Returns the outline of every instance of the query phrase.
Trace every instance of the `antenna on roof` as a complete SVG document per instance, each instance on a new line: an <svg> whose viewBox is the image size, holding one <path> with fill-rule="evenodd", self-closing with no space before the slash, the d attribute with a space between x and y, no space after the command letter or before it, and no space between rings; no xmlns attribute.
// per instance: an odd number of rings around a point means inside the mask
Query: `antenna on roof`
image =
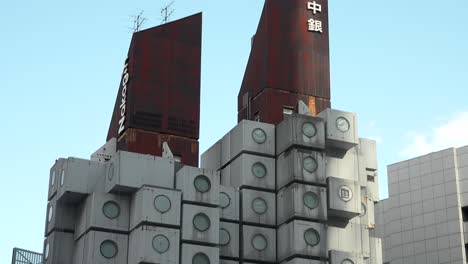
<svg viewBox="0 0 468 264"><path fill-rule="evenodd" d="M134 24L132 29L134 33L140 31L142 25L146 20L146 18L142 17L144 10L141 10L139 14L137 16L133 16L134 20L133 22Z"/></svg>
<svg viewBox="0 0 468 264"><path fill-rule="evenodd" d="M164 24L168 22L169 18L172 14L174 11L174 9L170 10L169 8L173 5L175 1L172 1L172 2L163 8L161 9L162 23L160 24Z"/></svg>

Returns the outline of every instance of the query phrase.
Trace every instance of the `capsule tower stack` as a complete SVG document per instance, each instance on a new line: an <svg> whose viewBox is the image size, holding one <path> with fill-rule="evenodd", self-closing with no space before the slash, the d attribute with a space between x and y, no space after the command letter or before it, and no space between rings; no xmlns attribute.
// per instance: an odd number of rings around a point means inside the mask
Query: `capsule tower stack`
<svg viewBox="0 0 468 264"><path fill-rule="evenodd" d="M382 264L380 240L374 236L374 205L379 200L375 141L358 138L357 114L330 108L328 13L328 0L267 0L255 35L252 39L252 49L238 98L238 124L200 156L202 166L198 167L201 41L201 13L196 15L135 33L123 69L122 78L107 138L107 143L91 155L91 159L59 158L51 168L45 232L44 255L46 264L72 263L135 264L145 263L188 264L286 263L291 264Z"/></svg>

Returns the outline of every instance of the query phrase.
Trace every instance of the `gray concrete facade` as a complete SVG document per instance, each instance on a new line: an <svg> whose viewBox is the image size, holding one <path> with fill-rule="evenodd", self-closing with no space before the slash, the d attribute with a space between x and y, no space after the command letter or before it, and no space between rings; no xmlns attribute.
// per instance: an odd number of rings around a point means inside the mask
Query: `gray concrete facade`
<svg viewBox="0 0 468 264"><path fill-rule="evenodd" d="M468 205L468 146L456 149L452 148L393 164L388 166L389 198L381 201L375 208L376 222L376 236L382 238L383 255L384 263L397 264L455 264L467 262L465 247L466 243L467 220L463 213Z"/></svg>

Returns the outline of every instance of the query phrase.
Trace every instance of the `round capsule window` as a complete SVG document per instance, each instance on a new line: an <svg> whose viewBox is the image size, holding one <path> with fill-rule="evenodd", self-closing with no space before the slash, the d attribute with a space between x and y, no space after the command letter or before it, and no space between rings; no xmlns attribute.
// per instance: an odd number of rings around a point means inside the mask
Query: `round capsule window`
<svg viewBox="0 0 468 264"><path fill-rule="evenodd" d="M52 221L53 213L53 206L51 206L53 205L49 206L48 215L48 222L50 223Z"/></svg>
<svg viewBox="0 0 468 264"><path fill-rule="evenodd" d="M196 254L195 254L192 259L192 264L210 264L210 262L209 257L205 254L200 252Z"/></svg>
<svg viewBox="0 0 468 264"><path fill-rule="evenodd" d="M195 215L193 219L193 224L196 230L203 232L207 231L210 227L211 223L209 218L206 214L202 213L199 213Z"/></svg>
<svg viewBox="0 0 468 264"><path fill-rule="evenodd" d="M306 230L304 234L304 239L305 241L308 245L313 247L319 244L320 242L320 236L318 232L314 229L312 228L310 228Z"/></svg>
<svg viewBox="0 0 468 264"><path fill-rule="evenodd" d="M157 211L163 214L167 212L171 209L171 203L170 199L167 196L163 195L158 195L154 200L154 206Z"/></svg>
<svg viewBox="0 0 468 264"><path fill-rule="evenodd" d="M195 189L199 192L204 193L208 192L211 188L211 183L208 177L204 175L200 175L194 178L194 185Z"/></svg>
<svg viewBox="0 0 468 264"><path fill-rule="evenodd" d="M114 165L115 164L111 163L108 168L108 172L107 177L109 181L113 181L112 180L114 176Z"/></svg>
<svg viewBox="0 0 468 264"><path fill-rule="evenodd" d="M349 131L350 127L350 123L349 122L346 118L342 117L338 117L336 121L336 126L338 130L344 133L348 131Z"/></svg>
<svg viewBox="0 0 468 264"><path fill-rule="evenodd" d="M60 185L63 186L65 178L65 170L62 170L61 175L61 180Z"/></svg>
<svg viewBox="0 0 468 264"><path fill-rule="evenodd" d="M102 256L108 259L111 259L115 257L118 253L118 249L117 245L114 241L108 240L104 241L103 241L100 246L100 252Z"/></svg>
<svg viewBox="0 0 468 264"><path fill-rule="evenodd" d="M228 194L227 194L224 192L220 192L219 201L220 199L220 207L223 209L228 208L231 202L231 199Z"/></svg>
<svg viewBox="0 0 468 264"><path fill-rule="evenodd" d="M223 228L221 228L219 232L219 242L221 246L225 246L229 244L231 239L230 233L225 229Z"/></svg>
<svg viewBox="0 0 468 264"><path fill-rule="evenodd" d="M254 249L255 249L258 251L262 251L266 249L268 245L267 239L263 235L259 234L255 234L257 235L254 235L251 241L251 243Z"/></svg>
<svg viewBox="0 0 468 264"><path fill-rule="evenodd" d="M264 130L260 128L257 128L252 131L252 139L258 144L262 144L266 142L267 136Z"/></svg>
<svg viewBox="0 0 468 264"><path fill-rule="evenodd" d="M104 203L103 208L102 208L104 216L110 219L116 219L120 214L120 207L116 202L112 201L107 201L109 202Z"/></svg>
<svg viewBox="0 0 468 264"><path fill-rule="evenodd" d="M353 197L353 193L351 189L347 186L343 185L345 186L341 186L338 191L338 195L342 201L349 202Z"/></svg>
<svg viewBox="0 0 468 264"><path fill-rule="evenodd" d="M318 163L317 163L316 159L310 156L303 158L303 167L307 172L312 173L316 172L318 167Z"/></svg>
<svg viewBox="0 0 468 264"><path fill-rule="evenodd" d="M54 186L55 184L56 175L56 171L54 170L53 169L51 176L51 186Z"/></svg>
<svg viewBox="0 0 468 264"><path fill-rule="evenodd" d="M349 259L346 259L342 261L341 264L354 264L354 262L353 261Z"/></svg>
<svg viewBox="0 0 468 264"><path fill-rule="evenodd" d="M152 246L154 250L160 254L162 254L168 251L170 247L170 243L168 238L166 236L162 235L157 235L153 238L152 242Z"/></svg>
<svg viewBox="0 0 468 264"><path fill-rule="evenodd" d="M257 162L252 165L252 173L255 177L260 178L264 178L266 176L267 172L267 170L264 164L260 162Z"/></svg>
<svg viewBox="0 0 468 264"><path fill-rule="evenodd" d="M317 132L316 126L313 124L309 122L307 122L303 124L302 129L303 134L307 137L311 138L315 136L316 136Z"/></svg>
<svg viewBox="0 0 468 264"><path fill-rule="evenodd" d="M304 193L303 198L304 205L310 209L315 209L319 204L320 200L318 195L311 191L306 191L308 192Z"/></svg>
<svg viewBox="0 0 468 264"><path fill-rule="evenodd" d="M367 211L367 209L364 203L361 203L361 216L360 214L361 217L366 215Z"/></svg>
<svg viewBox="0 0 468 264"><path fill-rule="evenodd" d="M44 257L46 260L47 260L49 256L50 246L48 241L45 248Z"/></svg>
<svg viewBox="0 0 468 264"><path fill-rule="evenodd" d="M251 206L253 211L258 214L260 215L265 214L268 208L267 204L265 200L259 197L253 200Z"/></svg>

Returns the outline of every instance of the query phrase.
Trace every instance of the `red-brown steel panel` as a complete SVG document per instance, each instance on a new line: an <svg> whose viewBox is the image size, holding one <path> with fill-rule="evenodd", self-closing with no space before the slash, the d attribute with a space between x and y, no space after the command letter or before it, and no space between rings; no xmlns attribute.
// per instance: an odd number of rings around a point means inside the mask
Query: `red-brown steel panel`
<svg viewBox="0 0 468 264"><path fill-rule="evenodd" d="M328 0L268 0L265 4L256 34L254 38L251 52L238 98L239 120L241 120L241 109L246 107L250 113L246 116L254 116L253 107L246 106L266 88L316 97L317 101L329 101L330 97L329 43L328 26ZM322 32L309 31L307 21L311 18L322 23ZM314 12L308 9L308 4L314 2L321 6L321 11ZM265 111L279 107L269 102L260 107ZM277 123L281 120L273 119L273 123Z"/></svg>
<svg viewBox="0 0 468 264"><path fill-rule="evenodd" d="M162 146L163 142L167 142L174 155L180 157L182 163L186 165L198 167L198 162L199 144L197 140L177 136L158 133L139 129L129 128L120 137L117 142L117 149L120 150L156 156L162 156Z"/></svg>
<svg viewBox="0 0 468 264"><path fill-rule="evenodd" d="M124 74L120 86L107 138L118 137L124 133L127 128L135 128L194 139L199 139L200 97L201 52L202 13L149 29L134 33L128 54L128 83Z"/></svg>
<svg viewBox="0 0 468 264"><path fill-rule="evenodd" d="M283 109L286 108L296 110L298 101L301 100L308 106L312 114L315 115L327 108L330 108L330 100L307 95L274 89L267 88L262 91L254 100L252 100L248 107L245 107L240 110L238 116L239 122L244 119L255 120L266 123L275 124L275 125L279 123L283 120Z"/></svg>

